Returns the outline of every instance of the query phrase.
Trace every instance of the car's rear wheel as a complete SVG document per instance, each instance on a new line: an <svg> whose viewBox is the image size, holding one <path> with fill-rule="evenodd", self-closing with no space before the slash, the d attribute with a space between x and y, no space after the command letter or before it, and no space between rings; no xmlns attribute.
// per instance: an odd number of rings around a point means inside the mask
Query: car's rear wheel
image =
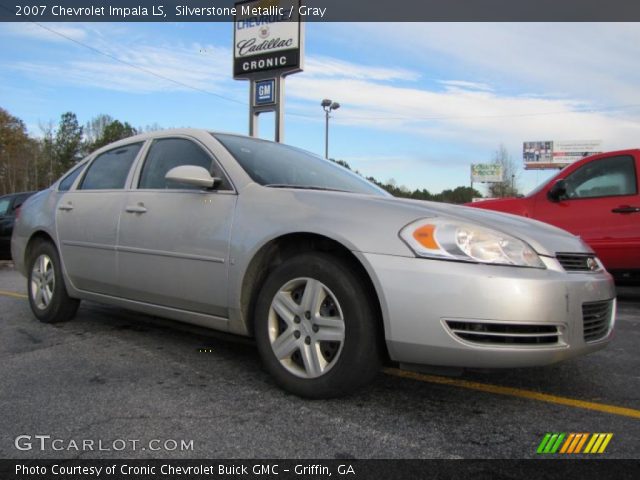
<svg viewBox="0 0 640 480"><path fill-rule="evenodd" d="M324 398L347 394L371 380L379 370L380 364L377 311L360 277L347 264L332 256L321 253L307 253L286 260L269 275L259 295L256 305L255 331L257 344L265 366L283 388L298 395L315 398Z"/></svg>
<svg viewBox="0 0 640 480"><path fill-rule="evenodd" d="M42 241L35 245L30 256L28 286L29 300L32 311L39 320L45 323L56 323L70 320L75 315L79 305L79 301L68 296L64 282L58 253L54 245L46 241Z"/></svg>

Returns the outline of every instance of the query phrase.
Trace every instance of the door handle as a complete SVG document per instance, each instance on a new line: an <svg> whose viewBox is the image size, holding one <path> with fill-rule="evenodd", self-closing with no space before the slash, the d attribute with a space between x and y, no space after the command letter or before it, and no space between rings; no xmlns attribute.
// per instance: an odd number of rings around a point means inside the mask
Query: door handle
<svg viewBox="0 0 640 480"><path fill-rule="evenodd" d="M143 213L147 212L147 210L142 203L137 205L129 206L125 207L126 212L133 213Z"/></svg>
<svg viewBox="0 0 640 480"><path fill-rule="evenodd" d="M74 208L72 204L68 203L68 204L58 206L58 209L62 211L70 211Z"/></svg>
<svg viewBox="0 0 640 480"><path fill-rule="evenodd" d="M619 213L623 214L636 213L640 212L640 207L625 205L619 207L611 209L613 213Z"/></svg>

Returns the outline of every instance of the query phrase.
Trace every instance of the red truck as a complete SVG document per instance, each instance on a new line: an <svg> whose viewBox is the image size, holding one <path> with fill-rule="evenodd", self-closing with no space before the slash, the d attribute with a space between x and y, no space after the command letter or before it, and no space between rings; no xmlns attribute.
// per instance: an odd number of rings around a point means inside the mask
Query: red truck
<svg viewBox="0 0 640 480"><path fill-rule="evenodd" d="M618 284L640 284L640 196L638 190L640 179L640 150L634 149L604 153L584 158L566 167L546 183L540 186L524 198L492 199L473 203L469 206L514 214L532 218L557 226L579 236L591 246Z"/></svg>

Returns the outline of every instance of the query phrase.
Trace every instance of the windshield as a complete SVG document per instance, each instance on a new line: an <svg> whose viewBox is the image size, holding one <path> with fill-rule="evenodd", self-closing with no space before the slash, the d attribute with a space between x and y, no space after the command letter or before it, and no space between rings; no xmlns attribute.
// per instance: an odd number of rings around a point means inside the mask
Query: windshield
<svg viewBox="0 0 640 480"><path fill-rule="evenodd" d="M257 183L264 186L276 188L297 188L341 191L382 196L387 196L386 192L345 168L311 153L294 147L263 140L227 134L212 134L234 157L251 178Z"/></svg>
<svg viewBox="0 0 640 480"><path fill-rule="evenodd" d="M0 216L3 216L8 212L9 206L11 202L11 198L0 198Z"/></svg>
<svg viewBox="0 0 640 480"><path fill-rule="evenodd" d="M539 182L537 182L538 184L536 187L526 194L526 197L531 197L537 194L550 184L549 183L553 178L559 174L560 173L556 170L551 173L547 178ZM560 171L562 171L567 168L566 166Z"/></svg>

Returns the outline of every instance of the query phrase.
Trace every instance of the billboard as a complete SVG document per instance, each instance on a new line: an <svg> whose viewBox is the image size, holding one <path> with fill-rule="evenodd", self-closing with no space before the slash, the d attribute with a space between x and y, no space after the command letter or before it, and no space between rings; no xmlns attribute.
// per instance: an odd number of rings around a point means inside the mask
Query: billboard
<svg viewBox="0 0 640 480"><path fill-rule="evenodd" d="M497 183L503 181L503 167L499 164L492 163L490 164L471 164L471 182L486 183Z"/></svg>
<svg viewBox="0 0 640 480"><path fill-rule="evenodd" d="M236 15L234 19L234 58L233 73L235 79L254 77L259 73L277 72L281 74L298 72L302 70L302 43L301 26L299 15L300 0L250 0L236 2Z"/></svg>
<svg viewBox="0 0 640 480"><path fill-rule="evenodd" d="M523 143L523 157L525 169L546 169L561 168L581 158L602 152L602 140L577 140L575 141L531 141Z"/></svg>

